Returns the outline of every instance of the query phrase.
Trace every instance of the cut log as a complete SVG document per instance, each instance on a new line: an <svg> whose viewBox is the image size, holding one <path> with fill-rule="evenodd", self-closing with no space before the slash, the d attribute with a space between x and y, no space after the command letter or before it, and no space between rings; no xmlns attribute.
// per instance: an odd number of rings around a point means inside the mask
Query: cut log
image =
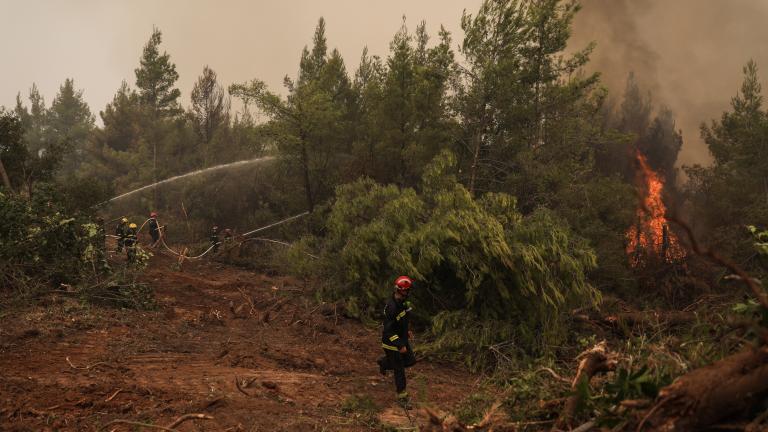
<svg viewBox="0 0 768 432"><path fill-rule="evenodd" d="M690 431L699 430L736 415L748 412L754 405L768 394L768 347L764 346L758 348L745 350L693 371L679 378L674 382L661 390L655 404L647 413L636 430L669 431Z"/></svg>

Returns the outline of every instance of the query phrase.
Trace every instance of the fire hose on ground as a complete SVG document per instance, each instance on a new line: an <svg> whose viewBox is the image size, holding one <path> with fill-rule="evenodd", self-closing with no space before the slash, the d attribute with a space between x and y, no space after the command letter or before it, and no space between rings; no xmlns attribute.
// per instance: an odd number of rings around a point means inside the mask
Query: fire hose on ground
<svg viewBox="0 0 768 432"><path fill-rule="evenodd" d="M224 244L224 242L220 241L213 244L200 254L195 256L189 256L178 252L169 247L165 241L165 236L161 235L160 238L160 242L167 251L176 256L185 260L196 260L204 257L218 246ZM240 235L240 237L245 237L291 221L300 218L309 214L309 211L296 215L292 216L271 224L252 230ZM259 241L283 245L291 247L290 243L284 242L277 240L262 238L246 238L237 244L242 244L251 241ZM150 219L147 219L136 232L137 236ZM304 252L305 254L315 259L319 258L312 254ZM112 235L107 235L108 237L119 238L118 236ZM160 229L164 229L165 227L161 225Z"/></svg>

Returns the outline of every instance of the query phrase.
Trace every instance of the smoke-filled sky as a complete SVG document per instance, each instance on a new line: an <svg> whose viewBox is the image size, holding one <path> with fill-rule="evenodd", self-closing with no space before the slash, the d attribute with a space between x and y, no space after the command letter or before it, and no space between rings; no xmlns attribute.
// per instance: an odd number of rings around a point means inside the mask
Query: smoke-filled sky
<svg viewBox="0 0 768 432"><path fill-rule="evenodd" d="M64 78L73 77L95 115L109 102L123 79L132 85L141 50L155 25L163 31L163 46L177 66L185 106L193 83L206 64L216 70L223 85L259 77L278 91L286 74L295 75L301 48L310 42L318 17L325 16L330 47L339 47L350 72L356 68L363 47L367 45L371 53L386 56L389 42L406 14L411 29L424 18L431 34L435 36L441 23L453 33L456 46L461 38L459 23L463 9L474 13L482 0L393 0L385 1L335 0L231 0L218 2L198 0L106 0L30 1L0 0L0 57L3 61L0 83L0 104L11 108L19 91L24 95L35 81L49 105ZM614 94L622 93L627 73L633 69L644 86L653 91L655 101L668 105L676 113L685 141L681 162L708 162L706 150L698 137L698 124L721 115L741 83L741 68L750 57L758 61L764 79L768 75L768 0L582 0L584 8L577 21L574 45L596 39L598 47L591 67L600 71Z"/></svg>
<svg viewBox="0 0 768 432"><path fill-rule="evenodd" d="M634 71L641 85L652 92L654 102L667 105L675 113L678 128L683 131L684 145L678 161L685 164L699 163L706 164L710 160L706 147L699 136L699 125L719 117L736 94L742 82L742 68L750 58L757 61L764 90L768 90L768 0L582 0L583 10L577 18L573 42L582 45L592 40L598 43L590 69L601 71L604 83L609 87L614 95L621 95L629 72Z"/></svg>

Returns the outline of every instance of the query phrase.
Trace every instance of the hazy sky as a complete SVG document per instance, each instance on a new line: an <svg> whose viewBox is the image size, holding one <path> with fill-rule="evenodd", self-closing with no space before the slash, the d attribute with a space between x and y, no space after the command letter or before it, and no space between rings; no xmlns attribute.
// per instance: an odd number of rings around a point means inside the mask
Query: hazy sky
<svg viewBox="0 0 768 432"><path fill-rule="evenodd" d="M197 1L193 0L0 0L0 55L3 63L0 78L0 104L11 108L19 91L25 96L32 83L36 82L49 106L64 78L72 77L96 116L113 97L123 78L133 87L138 59L154 25L163 30L163 46L177 66L185 107L193 84L206 63L216 70L223 85L259 78L276 90L282 90L282 78L287 74L295 76L302 47L310 43L318 17L326 17L329 46L339 48L351 73L356 68L363 47L367 45L371 53L386 56L389 42L406 14L410 30L424 18L431 35L435 36L441 23L453 34L455 47L462 40L458 22L464 9L474 13L482 0L286 0L282 1L244 0ZM668 105L675 112L686 142L680 159L685 163L708 161L707 152L698 137L698 123L719 116L739 88L742 65L754 57L761 68L761 78L768 78L768 0L581 0L586 5L577 22L576 43L598 40L593 66L603 72L605 81L615 94L621 93L628 70L638 71L641 82L654 91L654 99Z"/></svg>
<svg viewBox="0 0 768 432"><path fill-rule="evenodd" d="M32 83L36 82L49 104L65 78L73 77L95 115L111 100L123 79L133 86L135 82L134 70L138 64L141 51L155 25L163 31L163 46L176 64L185 107L193 84L206 64L213 68L224 85L259 78L276 90L281 90L283 76L296 74L302 47L310 43L318 18L322 16L326 19L329 46L340 50L351 73L357 65L363 48L367 45L371 54L387 55L389 42L400 27L404 13L412 30L424 18L431 34L436 36L441 23L455 35L457 45L460 19L464 7L474 12L480 4L480 0L391 0L385 1L351 0L293 0L289 1L237 0L208 1L196 0L71 0L43 1L0 0L0 28L3 34L0 40L3 69L0 81L0 105L13 106L18 91L25 95Z"/></svg>

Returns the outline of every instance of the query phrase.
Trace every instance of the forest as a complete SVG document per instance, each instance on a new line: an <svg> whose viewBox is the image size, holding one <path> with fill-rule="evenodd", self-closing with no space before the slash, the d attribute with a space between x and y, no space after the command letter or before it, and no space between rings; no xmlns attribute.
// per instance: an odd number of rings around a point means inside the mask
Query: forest
<svg viewBox="0 0 768 432"><path fill-rule="evenodd" d="M575 47L569 42L580 5L574 0L488 0L460 17L462 37L402 17L386 53L361 52L357 69L349 71L320 17L282 88L271 88L258 76L247 82L221 83L213 65L203 66L184 107L173 54L164 48L162 29L156 27L137 56L135 75L124 80L103 110L88 106L82 95L88 84L65 78L49 104L35 85L18 93L15 106L0 108L0 348L0 430L210 430L635 431L768 430L768 260L768 114L761 91L762 72L754 60L733 67L743 71L727 110L716 118L702 118L700 133L713 161L708 165L682 165L677 157L684 143L674 115L630 72L622 92L610 91L588 67L595 43ZM382 312L400 275L412 278L410 324L417 364L407 370L412 403L398 408L390 378L376 375ZM116 229L122 218L138 227L136 245L127 244ZM150 239L145 226L152 212L158 213L160 240Z"/></svg>

